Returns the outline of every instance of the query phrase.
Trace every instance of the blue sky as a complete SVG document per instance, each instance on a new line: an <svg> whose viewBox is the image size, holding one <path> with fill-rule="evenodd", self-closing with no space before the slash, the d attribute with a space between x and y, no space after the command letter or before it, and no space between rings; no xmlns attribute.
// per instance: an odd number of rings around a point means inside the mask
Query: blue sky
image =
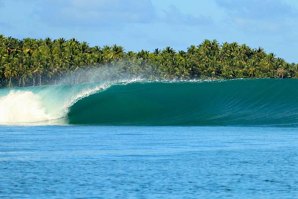
<svg viewBox="0 0 298 199"><path fill-rule="evenodd" d="M156 48L162 48L170 46L178 50L186 50L188 46L200 44L205 39L215 39L221 42L235 42L244 43L255 48L262 47L268 52L272 52L290 62L298 62L298 0L293 0L0 0L0 34L21 38L27 37L42 38L48 37L53 38L63 37L68 39L74 37L81 41L86 41L91 45L99 45L99 46L116 44L121 45L127 50L137 50L144 49L152 51Z"/></svg>

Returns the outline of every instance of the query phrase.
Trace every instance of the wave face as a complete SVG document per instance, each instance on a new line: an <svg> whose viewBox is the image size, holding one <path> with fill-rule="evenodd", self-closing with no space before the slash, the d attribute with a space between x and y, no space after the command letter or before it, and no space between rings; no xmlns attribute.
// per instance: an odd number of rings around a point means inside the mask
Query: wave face
<svg viewBox="0 0 298 199"><path fill-rule="evenodd" d="M31 87L19 89L0 89L0 125L34 125L39 124L43 125L54 124L111 125L146 125L201 126L298 126L298 80L292 79L281 80L273 79L260 79L258 80L240 80L218 81L186 82L130 82L126 81L118 83L89 83L85 84L35 87Z"/></svg>
<svg viewBox="0 0 298 199"><path fill-rule="evenodd" d="M167 125L196 126L202 125L207 126L221 125L250 126L297 126L298 122L298 80L285 80L264 79L260 80L241 80L221 81L199 82L169 82L133 83L125 85L115 85L105 90L81 99L71 106L67 114L68 122L72 124L90 124L113 125Z"/></svg>

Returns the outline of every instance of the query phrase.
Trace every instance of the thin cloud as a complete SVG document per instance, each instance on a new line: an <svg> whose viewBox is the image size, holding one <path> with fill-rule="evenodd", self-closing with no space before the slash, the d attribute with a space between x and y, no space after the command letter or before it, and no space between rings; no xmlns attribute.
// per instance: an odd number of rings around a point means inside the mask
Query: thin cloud
<svg viewBox="0 0 298 199"><path fill-rule="evenodd" d="M226 19L226 23L231 23L240 28L244 29L248 31L254 31L256 32L261 31L274 32L278 32L285 28L289 28L296 24L297 14L297 10L288 4L283 1L277 0L261 0L263 1L255 0L215 0L220 9L224 10L227 16Z"/></svg>
<svg viewBox="0 0 298 199"><path fill-rule="evenodd" d="M213 23L209 17L202 16L200 15L196 16L184 13L181 10L174 6L169 6L168 9L162 11L156 9L150 0L63 0L65 1L57 0L36 0L37 4L37 10L36 15L45 23L56 26L75 27L100 27L104 26L105 28L110 27L120 27L124 25L137 24L144 24L163 23L171 25L185 25L189 26L206 25Z"/></svg>
<svg viewBox="0 0 298 199"><path fill-rule="evenodd" d="M180 11L177 7L172 5L166 10L164 10L163 15L161 18L161 20L165 21L165 22L170 24L185 25L194 26L209 25L213 23L212 19L209 19L211 18L200 15L201 16L194 16L190 14L186 14Z"/></svg>
<svg viewBox="0 0 298 199"><path fill-rule="evenodd" d="M117 25L133 23L148 23L155 18L155 10L150 0L137 0L139 1L131 0L66 0L62 1L58 0L48 0L39 3L39 9L38 14L43 21L56 25L69 26L67 25L76 26L89 26L112 25Z"/></svg>
<svg viewBox="0 0 298 199"><path fill-rule="evenodd" d="M236 0L215 0L215 1L219 7L223 8L229 15L244 18L263 20L282 19L293 16L297 11L292 7L288 4L283 1L277 0L240 0L242 1Z"/></svg>

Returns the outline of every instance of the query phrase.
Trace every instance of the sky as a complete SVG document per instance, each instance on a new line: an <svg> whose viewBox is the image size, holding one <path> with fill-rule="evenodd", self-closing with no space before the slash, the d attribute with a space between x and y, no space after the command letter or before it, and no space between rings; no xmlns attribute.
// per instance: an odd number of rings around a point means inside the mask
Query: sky
<svg viewBox="0 0 298 199"><path fill-rule="evenodd" d="M241 44L246 44L253 48L263 47L267 53L271 52L289 62L298 62L298 0L293 0L0 0L0 34L22 39L27 37L40 38L50 37L54 39L63 37L67 39L74 38L88 43L92 46L100 46L117 44L123 46L127 50L136 51L142 49L152 51L157 48L172 47L177 50L186 50L191 45L198 45L205 39L216 40L220 42L237 42Z"/></svg>

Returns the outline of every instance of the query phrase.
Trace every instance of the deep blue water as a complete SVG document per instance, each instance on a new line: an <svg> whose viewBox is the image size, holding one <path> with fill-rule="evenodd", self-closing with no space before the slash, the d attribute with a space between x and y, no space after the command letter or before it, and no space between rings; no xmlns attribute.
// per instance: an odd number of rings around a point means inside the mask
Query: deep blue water
<svg viewBox="0 0 298 199"><path fill-rule="evenodd" d="M109 127L51 126L49 127L0 127L0 198L136 198L253 198L288 199L298 198L298 128L211 127Z"/></svg>

